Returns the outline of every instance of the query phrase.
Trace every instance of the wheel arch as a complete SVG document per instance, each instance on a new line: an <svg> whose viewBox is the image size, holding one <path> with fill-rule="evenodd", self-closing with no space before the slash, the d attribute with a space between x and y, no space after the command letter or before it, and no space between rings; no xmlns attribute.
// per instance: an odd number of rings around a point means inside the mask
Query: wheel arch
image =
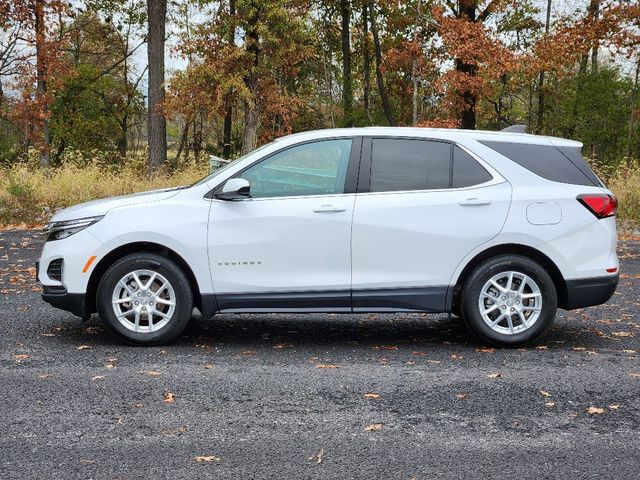
<svg viewBox="0 0 640 480"><path fill-rule="evenodd" d="M566 282L560 270L555 263L555 262L542 252L532 247L521 244L510 243L506 244L495 245L479 253L470 260L465 266L461 272L452 291L451 302L452 311L456 310L460 293L465 282L474 269L483 262L491 258L507 254L511 254L522 255L535 261L545 269L553 281L557 292L558 303L558 307L562 308L566 307L568 295Z"/></svg>
<svg viewBox="0 0 640 480"><path fill-rule="evenodd" d="M175 262L183 271L187 277L192 288L194 304L198 309L202 310L202 300L199 285L196 277L189 265L177 252L163 245L152 242L134 242L119 246L111 251L101 259L92 271L87 287L86 293L87 309L88 313L95 313L97 309L96 301L98 285L104 274L113 263L127 255L134 253L143 253L145 252L159 254L165 256Z"/></svg>

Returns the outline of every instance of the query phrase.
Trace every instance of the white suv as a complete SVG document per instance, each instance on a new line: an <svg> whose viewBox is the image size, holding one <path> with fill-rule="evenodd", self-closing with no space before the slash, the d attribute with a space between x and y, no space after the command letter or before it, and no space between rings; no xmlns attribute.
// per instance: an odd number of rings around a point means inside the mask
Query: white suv
<svg viewBox="0 0 640 480"><path fill-rule="evenodd" d="M462 317L469 330L484 341L507 346L519 345L537 337L551 325L557 308L574 309L607 302L618 284L618 260L616 254L616 200L582 159L579 142L517 133L403 128L368 128L315 131L283 137L233 162L190 187L158 191L91 202L59 211L46 229L47 239L39 264L38 276L46 302L87 319L95 311L119 338L136 344L157 344L171 340L183 332L196 306L206 319L220 312L451 312Z"/></svg>

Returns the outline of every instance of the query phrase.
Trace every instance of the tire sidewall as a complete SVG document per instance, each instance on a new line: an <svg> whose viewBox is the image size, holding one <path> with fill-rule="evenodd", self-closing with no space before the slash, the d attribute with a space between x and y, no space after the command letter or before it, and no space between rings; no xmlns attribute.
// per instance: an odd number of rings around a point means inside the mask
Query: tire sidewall
<svg viewBox="0 0 640 480"><path fill-rule="evenodd" d="M193 308L193 301L191 288L188 280L180 268L168 258L155 254L140 253L127 256L115 262L104 274L99 284L96 298L99 316L111 331L121 339L128 343L142 345L155 345L165 343L175 338L182 332L189 322ZM176 307L170 321L162 328L156 332L148 333L133 332L122 325L116 316L112 306L112 294L117 283L126 275L136 270L151 270L163 275L170 283L176 295Z"/></svg>
<svg viewBox="0 0 640 480"><path fill-rule="evenodd" d="M525 257L514 255L506 255L486 261L473 272L467 281L463 290L462 299L462 316L468 328L481 339L500 346L519 346L534 340L544 333L554 321L557 309L557 294L555 286L549 274L537 263ZM528 275L537 283L542 295L542 309L539 317L534 326L523 332L513 335L507 335L494 331L484 321L478 307L478 302L481 291L486 282L495 275L505 271L516 271Z"/></svg>

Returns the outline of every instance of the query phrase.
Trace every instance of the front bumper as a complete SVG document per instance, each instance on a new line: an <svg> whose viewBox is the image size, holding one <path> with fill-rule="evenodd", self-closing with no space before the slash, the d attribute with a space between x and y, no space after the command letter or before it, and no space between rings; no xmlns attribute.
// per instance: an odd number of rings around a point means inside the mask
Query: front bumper
<svg viewBox="0 0 640 480"><path fill-rule="evenodd" d="M605 303L612 297L617 287L619 280L619 274L612 276L608 276L591 278L568 280L566 281L567 291L567 296L564 302L558 306L564 309L568 310L598 305Z"/></svg>
<svg viewBox="0 0 640 480"><path fill-rule="evenodd" d="M68 293L65 288L56 286L52 287L48 286L43 286L43 291L42 296L43 300L53 306L53 307L67 311L83 319L87 319L91 316L87 308L85 294L77 293Z"/></svg>

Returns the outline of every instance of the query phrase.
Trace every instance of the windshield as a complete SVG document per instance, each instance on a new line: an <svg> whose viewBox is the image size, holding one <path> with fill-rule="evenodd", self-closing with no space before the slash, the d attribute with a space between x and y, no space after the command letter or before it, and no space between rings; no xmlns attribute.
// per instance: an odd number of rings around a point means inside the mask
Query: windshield
<svg viewBox="0 0 640 480"><path fill-rule="evenodd" d="M202 185L202 184L207 182L211 179L227 170L238 163L266 148L272 145L275 142L270 142L241 156L227 164L215 170L208 175L198 181L190 186L191 187Z"/></svg>

